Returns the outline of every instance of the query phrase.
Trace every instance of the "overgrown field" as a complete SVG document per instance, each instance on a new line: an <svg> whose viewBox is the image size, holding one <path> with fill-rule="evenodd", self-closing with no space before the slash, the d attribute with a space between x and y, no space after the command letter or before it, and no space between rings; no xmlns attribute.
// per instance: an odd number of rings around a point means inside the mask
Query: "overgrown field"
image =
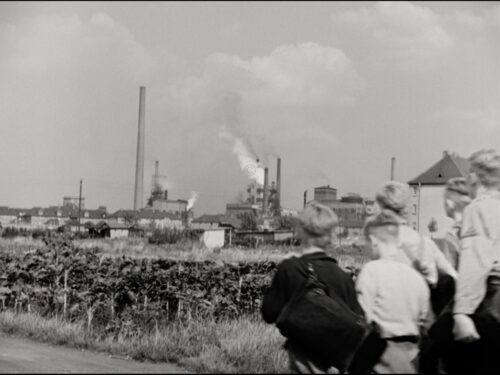
<svg viewBox="0 0 500 375"><path fill-rule="evenodd" d="M0 328L11 327L10 331L37 336L37 329L28 324L28 328L11 323L6 325L4 319L15 321L11 314L38 319L63 321L73 327L73 337L79 337L91 348L112 348L138 359L165 360L182 363L195 371L252 372L285 372L283 352L280 347L283 341L273 326L264 325L260 319L260 305L263 292L272 279L278 261L286 254L286 249L274 249L274 259L261 255L253 249L251 262L247 250L237 250L225 249L215 252L198 249L170 251L160 248L146 249L153 254L142 258L137 248L133 256L117 253L112 247L104 250L102 246L85 246L60 237L51 237L33 245L23 244L23 252L11 247L0 253L0 305L3 311L0 317ZM355 273L366 257L361 250L339 248L331 250L342 265ZM160 250L172 256L153 256ZM177 352L173 351L171 343L179 344ZM72 339L60 339L61 343L71 343Z"/></svg>

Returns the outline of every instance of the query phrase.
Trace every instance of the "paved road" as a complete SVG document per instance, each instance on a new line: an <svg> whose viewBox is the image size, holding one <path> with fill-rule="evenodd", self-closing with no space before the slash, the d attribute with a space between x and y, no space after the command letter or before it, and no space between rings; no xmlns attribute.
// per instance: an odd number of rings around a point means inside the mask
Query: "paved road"
<svg viewBox="0 0 500 375"><path fill-rule="evenodd" d="M186 371L176 366L168 364L157 364L113 357L103 353L99 353L36 342L23 338L13 337L0 333L0 373L187 373Z"/></svg>

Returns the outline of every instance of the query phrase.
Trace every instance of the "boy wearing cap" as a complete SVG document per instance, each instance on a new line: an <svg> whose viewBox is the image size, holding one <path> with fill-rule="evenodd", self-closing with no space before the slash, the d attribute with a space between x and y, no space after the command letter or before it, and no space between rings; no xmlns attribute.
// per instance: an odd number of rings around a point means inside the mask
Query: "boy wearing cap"
<svg viewBox="0 0 500 375"><path fill-rule="evenodd" d="M418 353L418 345L421 329L426 323L430 307L429 299L430 295L429 288L422 275L409 265L402 263L399 259L400 250L398 246L400 219L391 210L383 210L366 221L365 228L365 235L371 244L374 260L364 265L356 281L356 289L359 302L363 309L368 323L374 325L380 336L386 343L386 348L373 370L378 373L417 373L414 363Z"/></svg>
<svg viewBox="0 0 500 375"><path fill-rule="evenodd" d="M443 248L443 252L450 263L455 269L458 269L459 247L460 249L459 233L462 222L462 215L465 208L471 201L469 191L467 187L465 178L457 177L449 180L445 188L444 199L444 206L447 216L454 221L453 227L446 233Z"/></svg>
<svg viewBox="0 0 500 375"><path fill-rule="evenodd" d="M399 237L398 246L401 251L398 259L403 262L412 266L421 273L428 283L431 288L435 288L439 281L440 276L446 275L448 278L455 279L457 275L456 271L437 246L433 240L426 236L421 235L415 230L408 225L408 211L410 199L410 192L408 184L395 181L388 181L382 187L376 195L376 202L380 208L389 210L396 214L400 224L399 229Z"/></svg>
<svg viewBox="0 0 500 375"><path fill-rule="evenodd" d="M335 296L343 301L354 312L361 315L362 311L357 300L353 281L350 275L339 267L336 260L326 254L325 250L332 242L334 229L338 223L337 217L333 211L327 207L318 203L311 203L299 214L299 235L304 246L300 256L291 255L279 264L270 287L265 291L261 310L263 318L268 324L275 323L281 311L293 296L296 291L300 290L306 281L308 273L306 264L311 263L320 281L326 284L329 296ZM285 345L289 355L289 368L292 373L325 373L329 370L326 365L305 347L303 343L288 339Z"/></svg>

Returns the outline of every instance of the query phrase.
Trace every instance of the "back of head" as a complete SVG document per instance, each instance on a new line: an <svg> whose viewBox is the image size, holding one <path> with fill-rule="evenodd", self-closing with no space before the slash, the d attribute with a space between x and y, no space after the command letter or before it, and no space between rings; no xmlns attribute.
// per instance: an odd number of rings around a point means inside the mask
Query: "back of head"
<svg viewBox="0 0 500 375"><path fill-rule="evenodd" d="M470 170L476 174L479 180L480 184L487 188L491 188L500 187L500 156L494 149L489 149L485 150L481 150L474 153L469 157L471 167Z"/></svg>
<svg viewBox="0 0 500 375"><path fill-rule="evenodd" d="M387 244L395 244L398 242L399 232L399 226L402 222L401 218L393 210L383 209L378 213L367 218L363 229L365 236L369 239L371 235L381 242Z"/></svg>
<svg viewBox="0 0 500 375"><path fill-rule="evenodd" d="M411 196L409 185L407 184L395 181L387 181L382 187L376 194L376 200L382 210L387 209L392 211L402 218L406 218L408 214L408 208L410 204L410 200Z"/></svg>
<svg viewBox="0 0 500 375"><path fill-rule="evenodd" d="M331 243L333 231L339 222L337 216L331 209L326 206L316 202L312 202L305 207L300 213L298 219L298 224L302 231L302 237L312 245L323 248L328 246Z"/></svg>
<svg viewBox="0 0 500 375"><path fill-rule="evenodd" d="M459 177L448 179L445 189L445 200L449 200L453 203L454 207L458 208L460 211L471 202L470 192L465 178Z"/></svg>

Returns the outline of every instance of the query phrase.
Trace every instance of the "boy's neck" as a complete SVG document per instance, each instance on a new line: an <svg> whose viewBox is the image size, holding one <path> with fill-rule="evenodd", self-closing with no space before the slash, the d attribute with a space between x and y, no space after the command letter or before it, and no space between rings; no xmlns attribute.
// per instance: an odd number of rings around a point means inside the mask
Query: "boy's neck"
<svg viewBox="0 0 500 375"><path fill-rule="evenodd" d="M379 254L380 252L378 259L383 259L387 260L394 259L398 258L398 255L400 251L397 246L396 244L384 244L380 249Z"/></svg>
<svg viewBox="0 0 500 375"><path fill-rule="evenodd" d="M324 252L324 249L314 246L310 246L306 248L302 251L302 253L303 255L315 253L322 252Z"/></svg>

